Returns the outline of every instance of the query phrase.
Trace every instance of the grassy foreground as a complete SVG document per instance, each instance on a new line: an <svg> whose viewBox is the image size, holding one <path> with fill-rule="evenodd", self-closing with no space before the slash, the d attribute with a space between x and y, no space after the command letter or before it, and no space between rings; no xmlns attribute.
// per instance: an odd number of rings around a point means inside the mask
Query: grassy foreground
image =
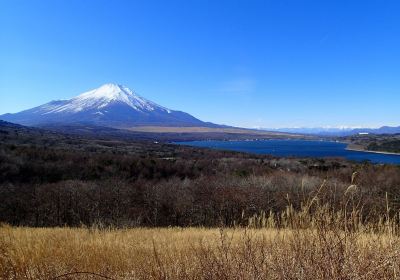
<svg viewBox="0 0 400 280"><path fill-rule="evenodd" d="M400 246L399 239L390 233L371 233L351 231L337 231L318 226L313 229L252 229L158 228L152 229L142 228L121 230L86 228L22 228L4 226L0 228L0 279L395 279L400 277Z"/></svg>

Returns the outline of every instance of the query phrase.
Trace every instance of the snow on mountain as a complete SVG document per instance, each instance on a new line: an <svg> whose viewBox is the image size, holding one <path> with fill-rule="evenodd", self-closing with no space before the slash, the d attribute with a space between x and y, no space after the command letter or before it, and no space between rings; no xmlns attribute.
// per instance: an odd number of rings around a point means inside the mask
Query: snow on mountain
<svg viewBox="0 0 400 280"><path fill-rule="evenodd" d="M283 128L264 128L263 130L282 132L300 134L314 135L325 136L346 136L367 133L376 134L395 134L400 133L400 127L389 127L387 126L372 128L353 127L347 126L340 126L338 127L313 127L309 128L305 127Z"/></svg>
<svg viewBox="0 0 400 280"><path fill-rule="evenodd" d="M98 88L84 93L72 99L65 104L50 106L44 114L47 114L59 112L78 112L90 109L101 109L113 102L120 102L128 105L134 109L140 111L153 111L157 109L170 113L170 110L160 106L138 95L128 88L124 86L113 84L106 84Z"/></svg>
<svg viewBox="0 0 400 280"><path fill-rule="evenodd" d="M321 135L336 135L345 134L352 131L353 129L354 128L343 126L339 127L300 127L278 128L265 128L265 130L283 132L300 134Z"/></svg>
<svg viewBox="0 0 400 280"><path fill-rule="evenodd" d="M98 88L81 94L69 100L62 100L52 101L46 104L14 114L7 114L0 116L0 119L7 121L25 125L42 125L58 123L77 123L75 122L116 127L125 127L141 125L174 126L216 126L213 124L205 123L186 113L168 109L142 97L128 88L124 86L116 84L106 84Z"/></svg>

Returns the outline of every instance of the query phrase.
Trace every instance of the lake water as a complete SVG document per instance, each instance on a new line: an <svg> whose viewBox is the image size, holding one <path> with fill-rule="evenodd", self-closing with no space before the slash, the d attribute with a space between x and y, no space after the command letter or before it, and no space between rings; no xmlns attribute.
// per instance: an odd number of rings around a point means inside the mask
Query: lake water
<svg viewBox="0 0 400 280"><path fill-rule="evenodd" d="M291 140L261 140L259 141L201 141L179 142L178 144L200 147L206 147L215 149L236 151L260 154L267 154L280 157L315 157L319 158L330 157L338 157L345 158L349 160L360 161L368 160L374 163L400 164L400 155L392 155L371 153L346 150L346 144L337 142L321 141Z"/></svg>

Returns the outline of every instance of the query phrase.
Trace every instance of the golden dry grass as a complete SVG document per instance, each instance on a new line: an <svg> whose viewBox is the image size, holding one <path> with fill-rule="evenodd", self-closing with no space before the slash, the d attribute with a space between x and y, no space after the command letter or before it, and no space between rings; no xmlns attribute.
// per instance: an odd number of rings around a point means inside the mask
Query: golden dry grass
<svg viewBox="0 0 400 280"><path fill-rule="evenodd" d="M104 279L161 279L395 279L400 277L399 238L386 233L379 234L326 230L322 227L306 230L284 229L248 229L163 228L150 229L142 228L121 230L86 228L22 228L3 226L0 230L0 278L5 279Z"/></svg>
<svg viewBox="0 0 400 280"><path fill-rule="evenodd" d="M344 194L345 202L341 209L335 210L327 203L323 204L319 197L321 191L325 186L325 181L315 194L306 198L301 208L296 211L290 203L282 213L261 213L250 218L246 227L212 229L200 228L145 228L117 229L96 227L84 228L29 228L0 225L0 278L5 279L339 279L400 279L400 252L399 217L398 213L390 214L388 195L386 193L386 214L381 213L378 220L368 222L362 215L362 210L355 201L355 195L359 189L355 184L357 173L352 176L351 184Z"/></svg>

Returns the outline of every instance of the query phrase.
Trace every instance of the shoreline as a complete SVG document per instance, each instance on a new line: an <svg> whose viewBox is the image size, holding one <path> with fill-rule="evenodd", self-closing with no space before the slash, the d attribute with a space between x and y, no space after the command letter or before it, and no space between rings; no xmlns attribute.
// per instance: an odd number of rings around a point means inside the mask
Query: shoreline
<svg viewBox="0 0 400 280"><path fill-rule="evenodd" d="M233 142L254 141L266 141L271 140L292 141L300 140L305 141L316 141L333 142L345 144L347 145L345 149L347 151L351 151L369 153L379 154L386 155L391 155L400 156L400 153L391 152L367 150L363 149L360 145L356 145L359 147L350 147L354 144L347 142L343 141L325 140L300 139L281 139L277 138L275 139L244 139L246 140L240 139L235 139L213 140L214 139L201 140L178 141L169 142L170 144L181 145L185 145L192 146L187 142L197 142L195 141L206 142L216 141L227 142ZM205 146L201 148L211 148L206 146ZM244 152L247 153L249 152Z"/></svg>
<svg viewBox="0 0 400 280"><path fill-rule="evenodd" d="M346 147L346 150L351 151L364 152L369 153L382 154L391 155L395 155L400 156L400 153L389 152L379 151L373 151L362 149L352 148Z"/></svg>

